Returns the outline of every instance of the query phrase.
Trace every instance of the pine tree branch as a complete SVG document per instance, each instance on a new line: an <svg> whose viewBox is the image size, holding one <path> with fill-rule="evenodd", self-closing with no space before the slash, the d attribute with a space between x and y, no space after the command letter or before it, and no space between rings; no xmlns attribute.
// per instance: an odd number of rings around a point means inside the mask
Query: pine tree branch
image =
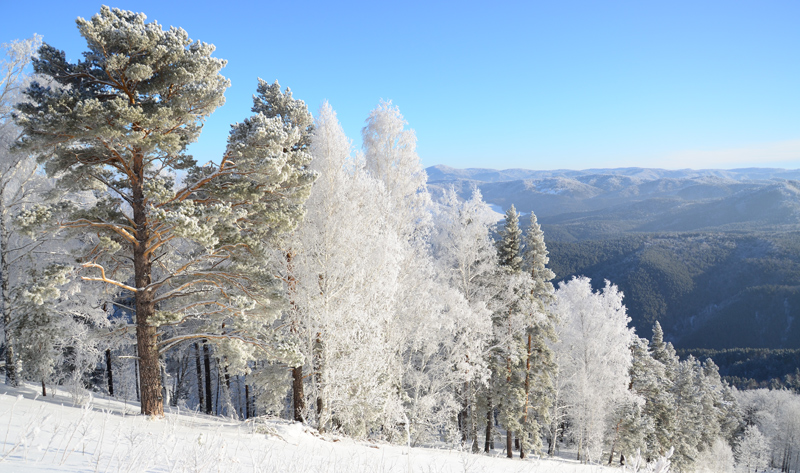
<svg viewBox="0 0 800 473"><path fill-rule="evenodd" d="M94 263L85 263L81 265L84 267L92 267L100 269L101 274L100 278L87 277L83 276L81 278L82 280L91 281L95 281L104 282L116 286L134 293L138 292L138 289L124 284L123 283L106 278L105 272L105 268L101 265Z"/></svg>

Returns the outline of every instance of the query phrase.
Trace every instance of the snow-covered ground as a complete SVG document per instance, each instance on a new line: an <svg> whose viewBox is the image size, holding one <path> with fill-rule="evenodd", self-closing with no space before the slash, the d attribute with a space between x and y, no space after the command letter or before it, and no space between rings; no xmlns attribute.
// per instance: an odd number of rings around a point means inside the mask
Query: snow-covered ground
<svg viewBox="0 0 800 473"><path fill-rule="evenodd" d="M548 459L511 460L487 455L476 455L454 450L406 447L355 441L345 438L321 436L304 425L279 420L235 421L190 412L173 410L162 419L152 419L138 415L139 405L103 398L86 399L83 405L74 405L72 397L62 391L41 398L31 384L18 389L0 386L0 471L5 472L261 472L383 473L394 472L436 473L441 472L587 473L615 471L619 469Z"/></svg>

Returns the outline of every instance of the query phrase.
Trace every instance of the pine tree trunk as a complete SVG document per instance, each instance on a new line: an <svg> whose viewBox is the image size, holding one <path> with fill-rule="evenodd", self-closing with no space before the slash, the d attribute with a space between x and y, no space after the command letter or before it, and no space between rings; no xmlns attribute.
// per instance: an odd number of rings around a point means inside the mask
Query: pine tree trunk
<svg viewBox="0 0 800 473"><path fill-rule="evenodd" d="M111 350L107 349L105 352L107 379L109 396L114 397L113 376L112 371L112 367Z"/></svg>
<svg viewBox="0 0 800 473"><path fill-rule="evenodd" d="M203 408L204 400L202 370L200 358L200 351L198 343L194 343L195 353L195 363L197 384L198 396L198 405L201 410Z"/></svg>
<svg viewBox="0 0 800 473"><path fill-rule="evenodd" d="M5 202L2 185L0 187L0 303L2 310L5 340L5 384L14 387L18 386L19 382L17 368L17 362L14 350L14 338L11 325L10 291L9 282L10 277L8 255L9 230L7 227Z"/></svg>
<svg viewBox="0 0 800 473"><path fill-rule="evenodd" d="M513 432L509 431L507 431L506 439L506 443L507 457L509 458L513 458L513 444L512 440Z"/></svg>
<svg viewBox="0 0 800 473"><path fill-rule="evenodd" d="M157 342L157 328L148 322L155 313L154 293L150 287L152 265L151 256L147 248L150 235L144 192L144 156L138 149L134 154L133 166L131 178L132 192L132 205L136 235L136 241L133 253L134 277L136 290L135 297L137 346L138 350L140 376L141 406L142 414L150 416L163 416L163 399Z"/></svg>
<svg viewBox="0 0 800 473"><path fill-rule="evenodd" d="M205 379L206 397L206 401L205 410L206 414L212 414L213 408L213 403L211 381L210 356L209 349L207 344L205 340L203 342L204 361Z"/></svg>
<svg viewBox="0 0 800 473"><path fill-rule="evenodd" d="M293 391L293 417L296 422L305 422L303 415L305 408L303 378L303 368L302 365L292 369Z"/></svg>
<svg viewBox="0 0 800 473"><path fill-rule="evenodd" d="M48 396L47 395L46 387L44 379L41 380L42 390L42 396L44 397Z"/></svg>

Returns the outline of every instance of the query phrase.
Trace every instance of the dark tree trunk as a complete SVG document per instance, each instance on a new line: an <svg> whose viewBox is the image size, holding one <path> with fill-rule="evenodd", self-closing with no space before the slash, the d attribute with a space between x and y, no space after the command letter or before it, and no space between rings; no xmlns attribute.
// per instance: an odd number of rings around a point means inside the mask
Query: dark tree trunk
<svg viewBox="0 0 800 473"><path fill-rule="evenodd" d="M512 440L513 432L509 431L507 431L506 439L506 443L507 457L509 458L513 458L513 442Z"/></svg>
<svg viewBox="0 0 800 473"><path fill-rule="evenodd" d="M485 441L484 452L489 453L491 449L493 449L492 433L493 423L493 407L492 400L491 396L488 396L487 407L486 427L485 432Z"/></svg>
<svg viewBox="0 0 800 473"><path fill-rule="evenodd" d="M459 425L461 432L461 439L462 445L466 446L466 444L468 437L469 408L470 403L469 396L470 387L469 386L469 382L464 383L464 398L461 412L459 414Z"/></svg>
<svg viewBox="0 0 800 473"><path fill-rule="evenodd" d="M222 377L224 380L224 391L226 396L227 406L220 406L225 408L225 415L233 417L234 415L238 417L238 414L235 406L233 394L231 390L230 377L227 368L227 361L225 361L224 365L221 364L219 359L217 359L218 367L222 365Z"/></svg>
<svg viewBox="0 0 800 473"><path fill-rule="evenodd" d="M208 346L204 341L203 345L204 359L205 380L206 394L206 401L205 410L206 414L212 414L213 407L212 406L213 399L212 398L211 376L210 361L210 355Z"/></svg>
<svg viewBox="0 0 800 473"><path fill-rule="evenodd" d="M44 379L43 378L41 382L42 388L42 396L45 397L47 396L46 387Z"/></svg>
<svg viewBox="0 0 800 473"><path fill-rule="evenodd" d="M113 380L112 367L111 350L107 349L105 352L106 369L107 375L108 391L110 396L114 397L114 391Z"/></svg>
<svg viewBox="0 0 800 473"><path fill-rule="evenodd" d="M195 363L197 384L198 396L198 405L201 410L203 408L205 397L204 399L202 370L200 358L200 351L198 343L194 343L195 353Z"/></svg>
<svg viewBox="0 0 800 473"><path fill-rule="evenodd" d="M294 421L299 422L305 422L303 415L305 408L303 377L303 367L301 365L292 368L292 413ZM287 284L289 303L292 314L290 317L293 320L290 329L295 335L298 331L299 319L299 310L296 303L297 282L293 272L293 258L295 255L290 248L286 253L287 273Z"/></svg>
<svg viewBox="0 0 800 473"><path fill-rule="evenodd" d="M218 415L222 412L222 407L220 401L220 394L222 390L221 379L221 374L220 363L219 358L215 358L217 375L216 380L217 381L216 388L216 393L214 405L216 414Z"/></svg>
<svg viewBox="0 0 800 473"><path fill-rule="evenodd" d="M250 400L249 385L245 383L245 419L249 419L251 417L250 406Z"/></svg>
<svg viewBox="0 0 800 473"><path fill-rule="evenodd" d="M320 331L316 335L314 347L314 355L313 359L314 367L314 377L316 385L316 410L318 429L319 432L325 432L327 422L326 417L324 401L323 371L325 368L324 363L323 344Z"/></svg>
<svg viewBox="0 0 800 473"><path fill-rule="evenodd" d="M475 453L481 452L480 451L478 436L478 426L477 407L475 401L473 400L470 411L470 435L472 439L472 452Z"/></svg>
<svg viewBox="0 0 800 473"><path fill-rule="evenodd" d="M293 391L293 417L296 422L305 422L303 415L305 408L303 378L303 366L299 366L292 369Z"/></svg>
<svg viewBox="0 0 800 473"><path fill-rule="evenodd" d="M144 178L145 174L143 154L137 150L134 155L131 180L133 220L136 228L133 252L134 277L136 290L135 299L137 344L139 361L141 401L141 414L152 416L163 416L163 399L157 340L157 328L148 322L155 312L154 293L150 287L152 266L151 255L148 251L148 243L150 236L144 192Z"/></svg>

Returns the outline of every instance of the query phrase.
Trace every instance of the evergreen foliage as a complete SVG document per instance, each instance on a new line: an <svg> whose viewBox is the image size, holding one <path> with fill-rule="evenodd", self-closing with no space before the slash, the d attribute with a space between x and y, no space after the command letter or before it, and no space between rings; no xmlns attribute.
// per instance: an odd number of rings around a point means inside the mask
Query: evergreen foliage
<svg viewBox="0 0 800 473"><path fill-rule="evenodd" d="M273 357L292 357L292 349L277 341L267 328L277 315L275 280L265 269L268 252L265 243L295 226L303 213L302 203L315 176L306 169L311 156L306 152L311 115L288 93L260 82L252 117L232 127L227 149L219 164L198 165L184 150L200 134L203 119L224 103L223 93L230 83L219 72L226 62L212 56L214 46L191 40L183 29L173 27L166 31L156 22L146 23L144 14L103 7L98 15L76 21L88 48L83 61L67 62L64 53L44 43L34 64L34 71L52 81L52 87L35 82L26 90L27 101L19 103L17 121L23 132L18 149L38 156L39 161L64 190L95 190L96 203L73 213L60 225L81 231L96 242L94 249L83 257L85 280L99 281L134 294L143 413L160 415L164 408L158 354L186 341L199 338L217 341L232 371L243 372L256 349L267 349ZM179 185L177 174L180 170L187 176Z"/></svg>

